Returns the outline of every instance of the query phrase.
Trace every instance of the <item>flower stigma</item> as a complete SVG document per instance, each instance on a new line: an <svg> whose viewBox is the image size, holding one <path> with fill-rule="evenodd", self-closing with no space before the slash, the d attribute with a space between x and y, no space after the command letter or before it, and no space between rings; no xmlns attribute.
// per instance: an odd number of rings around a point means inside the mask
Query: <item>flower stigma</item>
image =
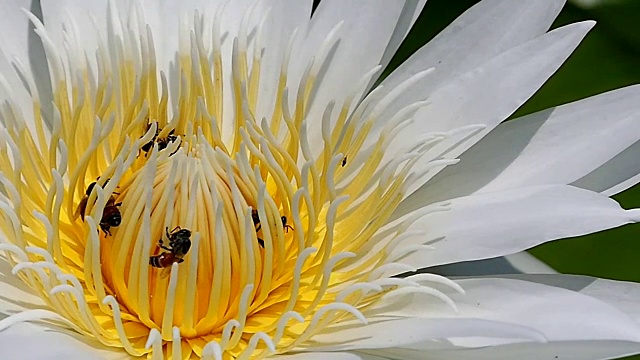
<svg viewBox="0 0 640 360"><path fill-rule="evenodd" d="M481 128L467 127L417 140L400 156L384 154L394 136L409 123L414 112L427 104L421 100L402 109L375 128L385 108L406 88L431 72L418 73L381 98L374 90L359 100L380 66L366 73L347 98L328 103L321 118L307 117L329 56L340 35L340 24L335 26L294 84L289 77L290 60L298 37L294 31L281 58L280 74L276 84L261 83L263 49L269 48L260 35L268 13L259 19L248 9L235 37L221 36L222 7L209 18L197 12L180 33L180 49L170 71L160 70L153 33L138 9L126 23L111 6L109 25L92 51L83 50L71 25L64 31L65 49L57 48L41 20L28 13L45 48L53 92L51 112L44 111L34 81L17 59L13 64L25 79L31 107L26 109L11 99L2 99L0 137L1 227L7 242L0 244L17 275L44 300L49 310L19 314L0 321L0 329L24 320L54 321L110 347L122 348L132 356L187 358L258 358L302 349L311 337L341 322L355 319L365 324L368 308L397 291L423 293L456 307L446 295L427 284L435 284L462 291L456 283L429 273L402 279L391 276L413 270L397 260L427 246L402 246L408 238L424 235L408 231L412 222L430 212L448 210L444 205L391 221L392 215L419 174L411 172L418 161L431 164L425 170L456 163L431 151L445 140L454 145ZM258 113L258 103L266 85L276 88L268 114Z"/></svg>

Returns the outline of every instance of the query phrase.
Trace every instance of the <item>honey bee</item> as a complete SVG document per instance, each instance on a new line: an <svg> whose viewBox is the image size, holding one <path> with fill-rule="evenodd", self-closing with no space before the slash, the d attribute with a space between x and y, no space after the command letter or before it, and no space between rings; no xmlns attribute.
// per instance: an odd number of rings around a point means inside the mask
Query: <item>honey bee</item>
<svg viewBox="0 0 640 360"><path fill-rule="evenodd" d="M175 142L179 138L174 134L175 130L171 130L167 136L163 138L158 138L161 131L160 126L156 126L156 131L152 139L141 147L141 149L145 154L146 157L153 147L153 145L156 141L158 144L158 152L168 147L169 144ZM151 127L151 123L148 123L146 129L145 134ZM178 150L177 148L174 152L169 155L170 156L174 154Z"/></svg>
<svg viewBox="0 0 640 360"><path fill-rule="evenodd" d="M171 130L167 136L168 137L157 139L158 147L159 151L164 149L168 147L169 144L174 142L179 138L175 135L174 134L174 130ZM177 148L174 152L169 155L170 156L174 154L178 150Z"/></svg>
<svg viewBox="0 0 640 360"><path fill-rule="evenodd" d="M115 197L111 196L106 205L103 211L103 214L99 225L104 233L107 235L112 235L109 228L119 226L121 222L121 214L118 207L123 203L115 203Z"/></svg>
<svg viewBox="0 0 640 360"><path fill-rule="evenodd" d="M149 153L151 150L155 141L156 141L157 137L159 134L160 130L159 125L158 127L156 122L156 131L152 139L141 147L141 150L145 152L145 155ZM147 123L146 130L145 128L145 133L148 132L151 127L152 123Z"/></svg>
<svg viewBox="0 0 640 360"><path fill-rule="evenodd" d="M121 214L118 207L123 203L115 203L116 199L114 195L119 195L119 193L114 192L106 203L100 223L99 222L100 227L106 235L112 235L109 228L119 226L121 222ZM92 192L97 182L92 182L88 187L74 214L74 218L81 217L82 221L84 221L88 199ZM105 186L110 181L107 178L103 186Z"/></svg>
<svg viewBox="0 0 640 360"><path fill-rule="evenodd" d="M283 224L283 228L287 234L289 230L294 230L294 228L287 223L287 217L285 216L281 216L282 226Z"/></svg>
<svg viewBox="0 0 640 360"><path fill-rule="evenodd" d="M252 214L251 212L253 223L254 221L255 231L257 232L261 229L261 225L259 217L258 212L257 210L252 210ZM286 216L281 216L282 225L284 230L288 233L289 230L295 230L292 226L288 224L288 220ZM257 239L260 246L264 248L264 240L258 237Z"/></svg>
<svg viewBox="0 0 640 360"><path fill-rule="evenodd" d="M84 221L85 213L88 200L88 199L96 184L96 182L92 182L87 188L85 194L78 205L74 214L74 219L75 219L79 216L81 217L82 221Z"/></svg>
<svg viewBox="0 0 640 360"><path fill-rule="evenodd" d="M253 222L255 227L255 231L258 232L261 228L260 220L259 218L258 211L256 210L252 210L251 214Z"/></svg>
<svg viewBox="0 0 640 360"><path fill-rule="evenodd" d="M256 233L261 229L261 225L259 217L258 212L257 210L252 210L251 214L255 229ZM258 237L257 239L260 246L264 248L264 240Z"/></svg>
<svg viewBox="0 0 640 360"><path fill-rule="evenodd" d="M182 263L191 246L190 235L191 237L191 231L178 226L170 232L168 230L168 226L165 230L166 235L169 240L169 246L165 246L162 239L159 240L159 247L167 251L157 255L151 256L149 259L149 264L153 267L168 270L173 263ZM162 277L165 277L169 275L169 271L163 271Z"/></svg>

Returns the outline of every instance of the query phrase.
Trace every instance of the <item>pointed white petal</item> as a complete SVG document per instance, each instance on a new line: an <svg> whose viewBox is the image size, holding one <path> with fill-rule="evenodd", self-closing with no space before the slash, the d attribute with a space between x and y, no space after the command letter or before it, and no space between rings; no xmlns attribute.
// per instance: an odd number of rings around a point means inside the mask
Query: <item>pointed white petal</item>
<svg viewBox="0 0 640 360"><path fill-rule="evenodd" d="M525 251L506 256L505 257L512 266L518 270L523 273L534 274L553 274L557 273L554 269L542 261Z"/></svg>
<svg viewBox="0 0 640 360"><path fill-rule="evenodd" d="M583 294L594 297L615 307L626 314L632 317L640 324L640 284L631 282L626 282L601 279L595 279L590 285L579 291Z"/></svg>
<svg viewBox="0 0 640 360"><path fill-rule="evenodd" d="M388 57L387 52L395 48L400 37L406 35L407 27L413 20L414 14L418 10L414 1L356 0L326 0L321 2L313 15L307 32L303 36L301 48L296 50L292 59L290 85L290 89L297 89L299 81L310 59L318 55L318 52L328 35L338 24L342 23L337 31L338 41L331 50L316 80L317 91L313 93L308 115L308 119L321 119L323 111L331 100L336 100L339 104L354 91L354 87L364 75ZM314 121L309 124L312 128L311 133L320 131L320 121ZM314 61L322 61L315 57ZM316 146L322 143L320 139ZM360 94L354 99L357 101ZM407 16L409 10L411 15Z"/></svg>
<svg viewBox="0 0 640 360"><path fill-rule="evenodd" d="M595 22L588 21L565 26L538 37L495 57L471 71L450 80L432 93L428 100L431 104L419 110L414 116L415 121L398 135L387 151L388 156L393 156L422 135L436 131L448 131L468 125L481 124L485 126L483 130L471 136L453 149L449 149L452 145L452 141L444 141L432 150L432 154L445 153L445 158L455 158L484 136L525 102L559 67L573 51ZM419 178L409 188L408 195L413 192L443 167L438 167ZM430 165L426 161L416 166L415 171L419 173ZM403 103L404 99L398 99L397 104ZM383 114L380 118L388 117Z"/></svg>
<svg viewBox="0 0 640 360"><path fill-rule="evenodd" d="M437 341L443 342L453 338L465 338L469 339L481 337L498 341L545 341L541 333L527 326L515 325L505 321L497 321L475 318L424 318L414 317L395 319L389 317L380 319L366 325L356 324L349 325L341 324L335 327L330 327L313 337L314 345L307 346L312 351L336 351L366 349L382 349L392 347L410 347L424 345L428 347L443 347Z"/></svg>
<svg viewBox="0 0 640 360"><path fill-rule="evenodd" d="M64 47L64 39L63 28L73 32L82 48L88 51L88 56L93 56L98 43L98 34L96 28L102 31L106 31L106 17L108 1L86 0L41 0L43 15L43 22L47 30L47 34L55 44L59 51L63 51ZM120 8L125 7L125 0L114 1ZM93 19L98 22L94 26Z"/></svg>
<svg viewBox="0 0 640 360"><path fill-rule="evenodd" d="M599 340L590 340L586 341L569 341L542 343L520 343L480 348L468 348L464 347L441 349L428 349L429 360L494 360L499 359L504 360L511 359L534 360L593 360L616 359L626 356L640 353L640 343L623 341ZM387 359L420 360L424 359L425 350L396 349L383 349L375 350L377 354Z"/></svg>
<svg viewBox="0 0 640 360"><path fill-rule="evenodd" d="M640 86L631 86L565 105L549 109L503 123L462 155L460 163L445 169L437 175L425 186L411 196L428 203L476 193L506 190L511 188L549 184L569 184L592 172L640 139L640 110L637 105L640 101ZM609 185L619 180L617 173L609 169L606 173L600 172L599 180ZM611 181L607 181L606 175L610 175ZM592 184L586 188L593 188L596 184ZM628 161L622 165L630 165Z"/></svg>
<svg viewBox="0 0 640 360"><path fill-rule="evenodd" d="M500 192L472 195L451 200L451 209L447 211L437 212L425 216L414 224L411 229L427 231L428 238L417 238L407 241L407 245L422 243L432 244L436 249L430 250L421 250L406 257L401 261L417 268L501 256L518 252L548 241L591 233L640 220L639 210L624 210L613 200L600 194L566 185L550 185L508 190Z"/></svg>
<svg viewBox="0 0 640 360"><path fill-rule="evenodd" d="M405 3L402 12L380 62L383 67L387 66L406 36L421 13L426 3L426 0L405 1Z"/></svg>
<svg viewBox="0 0 640 360"><path fill-rule="evenodd" d="M269 3L270 8L268 17L264 26L263 34L259 35L263 38L264 51L261 66L260 91L259 90L256 114L256 119L261 119L262 117L271 118L274 107L280 105L275 103L281 69L287 47L294 30L302 31L307 28L309 22L311 17L312 1L308 0L301 1L293 0L287 1L280 1ZM291 54L295 58L298 54Z"/></svg>
<svg viewBox="0 0 640 360"><path fill-rule="evenodd" d="M23 8L31 11L36 14L40 13L37 1L31 0L12 0L10 1L4 1L0 2L0 43L5 54L18 56L23 62L28 63L30 48L33 38L32 28L27 17L22 10ZM8 69L2 68L3 73Z"/></svg>
<svg viewBox="0 0 640 360"><path fill-rule="evenodd" d="M546 32L564 4L563 0L557 1L535 2L500 0L481 1L465 12L432 40L414 54L383 81L382 85L386 88L385 93L416 73L432 67L436 67L436 71L427 81L416 86L407 93L407 104L423 99L445 82L478 66L497 55Z"/></svg>
<svg viewBox="0 0 640 360"><path fill-rule="evenodd" d="M573 183L573 185L583 188L603 193L604 195L611 196L623 191L640 182L640 163L638 160L638 154L640 154L640 141L638 141L598 168Z"/></svg>
<svg viewBox="0 0 640 360"><path fill-rule="evenodd" d="M288 360L324 360L328 359L345 360L388 360L388 357L380 357L372 354L368 354L352 352L303 352L298 354L288 355L279 355L267 358L269 359Z"/></svg>
<svg viewBox="0 0 640 360"><path fill-rule="evenodd" d="M622 312L633 318L636 322L640 323L640 284L633 282L617 281L586 276L559 274L519 274L517 275L508 275L508 278L528 281L580 292L581 293L598 299L616 308Z"/></svg>
<svg viewBox="0 0 640 360"><path fill-rule="evenodd" d="M96 359L105 360L122 360L132 358L123 351L118 351L112 348L108 349L96 342L88 343L81 341L81 339L88 339L79 335L75 336L57 331L47 327L31 323L23 323L14 325L0 333L0 347L3 359L18 359L41 360L57 359L74 360Z"/></svg>
<svg viewBox="0 0 640 360"><path fill-rule="evenodd" d="M37 16L42 16L39 2L34 0L12 0L10 1L0 1L0 76L6 80L7 89L0 83L0 99L11 99L17 103L25 119L29 122L33 117L33 109L31 97L22 80L17 74L12 63L17 59L22 63L26 72L23 76L31 77L35 80L37 87L35 96L39 96L42 104L47 107L51 97L51 91L48 81L48 76L47 66L41 42L35 34L27 16L22 9L30 11Z"/></svg>
<svg viewBox="0 0 640 360"><path fill-rule="evenodd" d="M436 302L428 303L421 298L405 296L401 298L388 300L374 306L370 311L374 313L379 309L380 316L386 318L397 316L426 319L432 317L454 317L490 320L525 326L543 334L548 341L605 340L615 340L640 342L640 323L614 306L594 297L578 292L532 282L506 278L474 278L457 280L458 284L465 289L465 294L460 294L447 289L442 289L458 305L458 314L452 314L449 308ZM472 341L453 341L456 345L473 346L481 346L499 344L490 340L476 339ZM374 321L371 314L365 313L369 320Z"/></svg>
<svg viewBox="0 0 640 360"><path fill-rule="evenodd" d="M4 255L0 255L0 279L3 279L0 282L0 319L4 318L6 315L21 311L45 307L45 303L20 279L16 276L12 274L12 269L10 265L7 261Z"/></svg>

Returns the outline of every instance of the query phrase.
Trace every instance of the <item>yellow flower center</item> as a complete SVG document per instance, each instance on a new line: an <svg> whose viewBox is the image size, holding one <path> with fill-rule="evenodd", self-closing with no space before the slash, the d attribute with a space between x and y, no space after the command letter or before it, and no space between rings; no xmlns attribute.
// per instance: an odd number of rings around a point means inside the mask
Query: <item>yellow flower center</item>
<svg viewBox="0 0 640 360"><path fill-rule="evenodd" d="M5 188L0 224L11 244L2 244L17 274L47 302L53 313L36 313L34 317L63 319L72 329L136 356L151 353L153 358L203 356L262 357L295 349L327 326L354 316L364 322L363 310L390 291L416 284L387 276L407 269L394 262L414 249L393 248L411 235L405 231L412 220L387 224L390 216L404 196L406 179L425 148L446 137L441 134L401 158L384 160L384 151L390 138L423 103L415 103L399 112L374 139L369 134L376 117L398 92L369 107L367 102L352 103L378 69L371 70L343 103L329 103L323 119L307 119L307 112L326 56L335 42L336 28L307 68L293 102L287 87L289 52L285 55L271 115L256 119L256 106L260 92L261 51L248 52L250 31L242 31L233 42L232 62L224 62L217 20L209 47L204 44L203 18L197 16L187 51L180 52L171 80L157 68L152 34L124 27L120 33L108 33L109 44L99 44L92 66L72 51L64 56L52 44L42 23L32 18L45 44L53 87L53 113L44 120L39 98L33 97L33 119L26 119L11 101L1 111L5 120L0 155L1 181ZM321 122L322 134L308 134L308 121ZM317 152L309 146L311 137L322 137L323 150ZM456 287L450 281L433 276L429 279ZM429 293L448 301L444 295L432 289ZM436 165L446 165L455 161L442 160ZM258 50L263 44L251 43Z"/></svg>

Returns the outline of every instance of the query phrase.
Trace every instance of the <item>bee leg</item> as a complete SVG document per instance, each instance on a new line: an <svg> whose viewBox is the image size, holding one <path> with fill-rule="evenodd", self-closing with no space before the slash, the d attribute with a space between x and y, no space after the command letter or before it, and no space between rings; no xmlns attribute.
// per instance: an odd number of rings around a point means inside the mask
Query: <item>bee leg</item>
<svg viewBox="0 0 640 360"><path fill-rule="evenodd" d="M255 230L257 233L261 228L261 224L259 223Z"/></svg>
<svg viewBox="0 0 640 360"><path fill-rule="evenodd" d="M181 148L178 146L175 151L170 154L169 156L171 156L178 152L178 150ZM172 141L173 142L176 140ZM170 134L172 134L171 132ZM172 131L173 133L173 130Z"/></svg>
<svg viewBox="0 0 640 360"><path fill-rule="evenodd" d="M294 230L294 228L292 226L288 225L287 224L284 228L286 233L288 233L289 230Z"/></svg>
<svg viewBox="0 0 640 360"><path fill-rule="evenodd" d="M159 243L159 247L162 249L169 251L169 252L173 251L173 249L169 247L163 245L163 242L161 238L158 242Z"/></svg>
<svg viewBox="0 0 640 360"><path fill-rule="evenodd" d="M259 244L263 249L264 247L264 240L260 238L257 239Z"/></svg>
<svg viewBox="0 0 640 360"><path fill-rule="evenodd" d="M102 226L101 224L101 229L102 229L106 236L110 236L112 235L109 229L105 226Z"/></svg>
<svg viewBox="0 0 640 360"><path fill-rule="evenodd" d="M184 260L185 259L180 259L176 262L178 263L182 263Z"/></svg>

